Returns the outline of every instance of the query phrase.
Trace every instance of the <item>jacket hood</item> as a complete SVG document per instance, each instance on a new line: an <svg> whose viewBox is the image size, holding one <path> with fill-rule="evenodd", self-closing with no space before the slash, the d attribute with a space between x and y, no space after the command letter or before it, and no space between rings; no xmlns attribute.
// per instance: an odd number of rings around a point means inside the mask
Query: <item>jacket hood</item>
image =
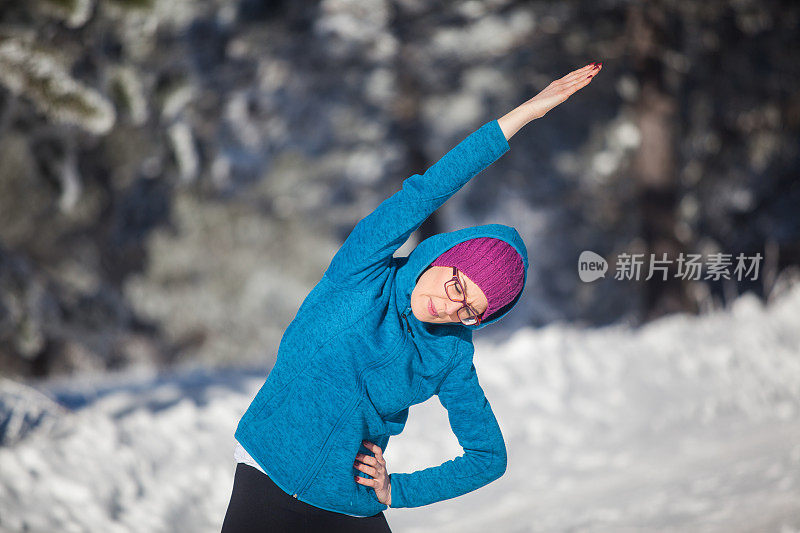
<svg viewBox="0 0 800 533"><path fill-rule="evenodd" d="M489 320L476 325L450 324L429 324L444 326L458 326L474 330L479 329L487 325L495 323L505 316L517 303L521 297L527 282L528 258L526 247L521 237L515 228L506 225L496 224L489 224L465 228L450 232L442 233L429 237L418 244L408 257L397 259L399 266L396 279L397 301L402 310L410 306L411 294L419 277L428 266L440 255L453 246L470 239L481 237L490 237L502 240L513 246L522 259L524 267L524 276L522 288L513 301L495 312Z"/></svg>

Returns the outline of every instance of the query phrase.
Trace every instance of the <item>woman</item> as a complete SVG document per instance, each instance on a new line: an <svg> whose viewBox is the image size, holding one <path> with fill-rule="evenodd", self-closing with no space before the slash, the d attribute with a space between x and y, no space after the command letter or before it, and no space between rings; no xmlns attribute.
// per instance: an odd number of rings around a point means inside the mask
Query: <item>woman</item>
<svg viewBox="0 0 800 533"><path fill-rule="evenodd" d="M507 140L528 122L541 116L589 83L602 66L594 63L558 79L534 97L498 120L489 121L462 141L423 174L408 177L399 191L356 225L284 333L274 367L239 422L235 435L237 463L233 491L222 529L223 533L274 531L391 531L382 512L388 507L416 507L462 495L499 478L506 470L506 452L503 436L473 368L472 331L498 321L518 303L527 278L527 250L516 229L494 223L439 234L422 241L408 257L393 258L394 253L420 224L468 181L510 149ZM435 394L447 411L450 425L465 453L440 465L409 473L389 473L383 454L390 436L402 432L411 405L423 402Z"/></svg>

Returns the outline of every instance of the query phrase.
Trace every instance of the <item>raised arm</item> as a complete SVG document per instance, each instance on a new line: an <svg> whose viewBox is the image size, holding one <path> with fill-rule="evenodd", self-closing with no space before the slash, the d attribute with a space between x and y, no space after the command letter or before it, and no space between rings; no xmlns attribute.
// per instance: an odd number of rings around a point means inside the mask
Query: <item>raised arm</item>
<svg viewBox="0 0 800 533"><path fill-rule="evenodd" d="M386 271L393 254L424 221L472 178L490 165L511 148L507 141L527 123L543 116L551 109L563 102L572 94L585 86L600 69L602 65L593 63L570 73L550 84L538 94L499 119L487 122L448 152L423 174L415 174L405 179L400 190L384 201L372 212L358 223L333 258L324 275L340 284L356 287L363 281L374 280Z"/></svg>
<svg viewBox="0 0 800 533"><path fill-rule="evenodd" d="M391 487L391 507L416 507L455 497L477 489L502 476L506 469L507 458L504 440L496 419L479 383L471 357L467 357L458 362L444 380L438 394L439 400L447 410L451 428L464 451L462 455L437 466L409 473L392 473L389 478Z"/></svg>

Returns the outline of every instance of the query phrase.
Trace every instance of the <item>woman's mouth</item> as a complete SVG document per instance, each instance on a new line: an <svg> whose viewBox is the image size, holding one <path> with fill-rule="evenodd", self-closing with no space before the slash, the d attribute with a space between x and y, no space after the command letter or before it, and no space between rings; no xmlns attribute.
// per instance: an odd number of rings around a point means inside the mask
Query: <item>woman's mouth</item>
<svg viewBox="0 0 800 533"><path fill-rule="evenodd" d="M428 309L430 314L434 317L438 318L438 313L436 312L434 307L433 306L432 301L429 297L429 304Z"/></svg>

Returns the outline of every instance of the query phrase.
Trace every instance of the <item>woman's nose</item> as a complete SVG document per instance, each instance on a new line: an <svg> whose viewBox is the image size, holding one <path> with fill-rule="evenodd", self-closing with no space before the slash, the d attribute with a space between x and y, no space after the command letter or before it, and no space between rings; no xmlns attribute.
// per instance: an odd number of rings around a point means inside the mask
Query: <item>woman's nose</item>
<svg viewBox="0 0 800 533"><path fill-rule="evenodd" d="M462 305L462 303L453 301L446 297L445 302L445 307L444 309L446 314L451 317L456 315L457 311Z"/></svg>

